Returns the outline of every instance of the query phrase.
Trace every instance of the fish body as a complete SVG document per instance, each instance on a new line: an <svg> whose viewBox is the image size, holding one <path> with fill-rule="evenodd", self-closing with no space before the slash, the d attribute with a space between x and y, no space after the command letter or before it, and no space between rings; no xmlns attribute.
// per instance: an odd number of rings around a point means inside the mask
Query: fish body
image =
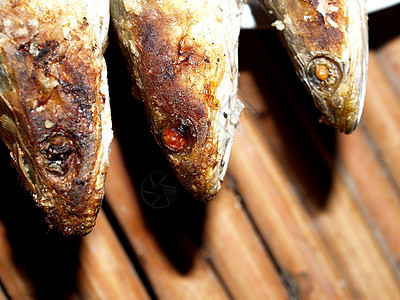
<svg viewBox="0 0 400 300"><path fill-rule="evenodd" d="M317 106L323 114L322 120L332 125L344 133L350 133L356 128L361 116L365 94L368 57L368 40L366 7L365 0L262 0L267 11L274 19L273 26L280 32L298 74L310 91Z"/></svg>
<svg viewBox="0 0 400 300"><path fill-rule="evenodd" d="M55 228L66 235L81 235L89 233L93 228L104 194L104 181L108 165L109 147L112 137L106 67L102 52L106 42L109 19L109 8L108 1L70 0L0 0L0 133L9 150L15 166L24 182L26 188L30 191L38 205L44 211L50 228Z"/></svg>
<svg viewBox="0 0 400 300"><path fill-rule="evenodd" d="M237 54L240 19L245 1L235 0L206 1L202 0L171 0L157 1L135 0L111 0L111 15L113 24L119 37L121 47L128 61L138 96L143 102L155 139L161 147L180 181L196 198L206 201L214 197L220 188L226 170L233 137L233 131L243 106L237 98L238 59Z"/></svg>

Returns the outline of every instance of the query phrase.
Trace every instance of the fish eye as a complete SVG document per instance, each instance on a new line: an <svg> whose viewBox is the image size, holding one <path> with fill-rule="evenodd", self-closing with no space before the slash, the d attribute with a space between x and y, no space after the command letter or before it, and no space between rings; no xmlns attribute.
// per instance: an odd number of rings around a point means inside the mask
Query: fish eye
<svg viewBox="0 0 400 300"><path fill-rule="evenodd" d="M69 160L74 150L72 141L62 133L58 133L49 137L44 143L43 147L43 151L46 157L47 163L47 169L52 173L56 175L64 175L68 170L70 165Z"/></svg>
<svg viewBox="0 0 400 300"><path fill-rule="evenodd" d="M164 126L159 135L161 143L165 148L174 153L180 153L187 152L192 149L195 141L196 136L193 124L189 119L179 118L169 122Z"/></svg>
<svg viewBox="0 0 400 300"><path fill-rule="evenodd" d="M49 142L48 155L48 159L51 160L61 160L65 159L66 155L71 151L71 141L69 141L65 136L59 135L57 135L50 138Z"/></svg>
<svg viewBox="0 0 400 300"><path fill-rule="evenodd" d="M323 93L327 93L331 94L336 90L342 79L342 71L340 67L337 62L330 58L322 56L318 56L311 60L307 67L307 76L311 86L315 89Z"/></svg>

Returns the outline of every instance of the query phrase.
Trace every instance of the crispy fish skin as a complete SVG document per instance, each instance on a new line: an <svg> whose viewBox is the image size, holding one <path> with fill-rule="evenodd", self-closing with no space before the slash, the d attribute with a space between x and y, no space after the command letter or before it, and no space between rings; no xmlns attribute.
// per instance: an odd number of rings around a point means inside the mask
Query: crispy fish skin
<svg viewBox="0 0 400 300"><path fill-rule="evenodd" d="M233 137L234 128L243 105L237 98L237 77L238 73L237 60L238 37L240 29L240 18L245 1L233 0L206 1L202 0L175 0L157 1L135 0L111 0L111 14L114 27L117 31L122 49L128 60L134 83L137 87L138 97L142 99L154 136L161 147L180 181L194 197L206 202L214 197L220 188L226 169Z"/></svg>
<svg viewBox="0 0 400 300"><path fill-rule="evenodd" d="M361 116L365 95L368 54L368 40L366 7L364 0L262 0L267 9L275 18L274 26L281 32L290 55L295 65L298 74L310 91L317 106L323 114L322 120L331 124L339 130L345 133L350 133L356 128Z"/></svg>
<svg viewBox="0 0 400 300"><path fill-rule="evenodd" d="M73 0L0 0L0 133L9 150L15 166L27 188L32 194L39 207L45 212L49 228L55 228L66 235L83 235L92 231L104 194L104 181L108 165L109 147L112 136L108 92L106 67L101 48L106 42L98 40L98 36L103 36L108 26L107 12L109 3L104 3L103 25L95 27L90 24L96 14L88 15L89 6L87 1Z"/></svg>

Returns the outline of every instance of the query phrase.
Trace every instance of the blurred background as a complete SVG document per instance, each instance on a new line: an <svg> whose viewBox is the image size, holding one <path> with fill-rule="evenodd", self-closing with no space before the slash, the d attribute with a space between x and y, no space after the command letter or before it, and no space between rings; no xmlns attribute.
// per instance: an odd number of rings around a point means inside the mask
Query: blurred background
<svg viewBox="0 0 400 300"><path fill-rule="evenodd" d="M106 197L96 226L92 233L82 238L65 238L54 232L48 232L41 213L28 194L20 185L6 147L0 144L1 193L0 200L0 300L7 299L400 299L400 25L400 5L369 15L370 55L366 100L361 124L352 135L344 135L317 121L320 116L310 96L296 75L293 67L275 32L271 30L242 30L240 38L239 58L240 63L239 96L245 105L236 134L227 175L222 189L216 199L205 205L191 198L178 183L150 132L141 103L132 97L130 77L114 36L110 36L110 44L106 53L115 139L112 146L111 163L106 184Z"/></svg>

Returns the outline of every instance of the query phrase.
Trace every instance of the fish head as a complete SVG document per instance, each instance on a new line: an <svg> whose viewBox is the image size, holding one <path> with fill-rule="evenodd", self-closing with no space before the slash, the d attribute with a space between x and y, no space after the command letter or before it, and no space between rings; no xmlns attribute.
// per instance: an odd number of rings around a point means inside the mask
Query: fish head
<svg viewBox="0 0 400 300"><path fill-rule="evenodd" d="M179 181L194 197L204 202L211 200L221 188L222 182L226 172L231 148L233 141L233 134L240 114L244 105L235 97L225 96L227 101L225 106L222 101L216 108L211 109L202 101L194 101L197 106L184 113L178 110L165 114L165 110L162 118L159 114L153 114L157 109L146 109L153 133L158 143L171 165ZM183 100L194 99L187 95Z"/></svg>
<svg viewBox="0 0 400 300"><path fill-rule="evenodd" d="M214 197L221 186L219 173L223 167L219 150L224 150L220 147L219 122L219 112L220 104L216 99L212 99L214 92L212 87L214 76L207 77L207 68L214 63L206 57L200 55L195 59L195 54L191 53L191 62L180 62L178 66L174 66L171 73L165 71L157 72L146 72L141 78L141 82L147 86L141 92L141 97L156 141L162 149L178 179L189 192L196 198L206 201ZM153 63L159 68L168 67L168 58L164 57L158 63L153 59L149 64ZM198 72L194 72L192 63L196 65ZM170 60L173 65L177 62Z"/></svg>
<svg viewBox="0 0 400 300"><path fill-rule="evenodd" d="M104 196L104 181L108 163L102 156L107 155L107 146L101 143L103 133L97 123L101 120L93 120L93 124L84 126L85 120L81 117L79 121L73 117L73 111L58 107L58 114L46 109L40 112L36 111L29 113L19 105L21 101L17 95L5 92L6 97L0 96L1 107L0 112L1 137L8 146L14 163L26 188L30 191L38 205L45 213L49 228L54 228L65 235L84 235L90 232L94 226L97 214ZM15 100L19 103L4 108L4 103L9 103ZM53 99L49 98L49 105Z"/></svg>
<svg viewBox="0 0 400 300"><path fill-rule="evenodd" d="M94 226L97 214L104 195L103 183L107 166L103 165L99 169L95 146L81 143L87 142L69 132L60 131L51 133L45 140L37 143L22 137L21 135L27 136L27 134L19 131L18 143L13 146L13 152L14 164L19 172L20 177L33 196L39 207L44 210L49 228L53 228L66 235L84 235L90 232ZM91 154L87 153L89 149Z"/></svg>
<svg viewBox="0 0 400 300"><path fill-rule="evenodd" d="M270 1L266 0L265 3L274 9L275 14L278 18L273 24L281 33L298 74L309 90L316 105L323 114L322 121L332 125L344 133L350 133L355 129L360 120L365 96L368 52L367 19L365 5L365 1L360 0L350 1L337 1L315 0L300 1L296 0L278 1Z"/></svg>
<svg viewBox="0 0 400 300"><path fill-rule="evenodd" d="M193 196L203 201L207 201L214 197L221 187L222 178L226 170L227 160L231 144L234 124L230 109L237 100L236 96L237 72L235 63L236 55L235 48L229 51L222 41L226 34L209 25L216 21L214 15L210 14L210 22L196 23L201 19L197 14L209 15L206 10L168 9L157 3L150 3L148 8L133 16L129 14L122 19L118 14L114 18L114 24L121 36L122 49L125 49L139 95L143 102L154 137L162 149L178 179ZM236 43L240 25L238 21L236 36L232 36L232 44ZM111 11L125 10L117 7ZM128 32L125 28L132 28Z"/></svg>
<svg viewBox="0 0 400 300"><path fill-rule="evenodd" d="M0 45L0 134L9 149L15 166L26 188L30 191L38 205L44 211L49 228L54 228L66 235L84 235L92 231L104 194L104 183L108 162L109 147L112 136L106 79L105 64L101 57L101 50L92 44L93 35L88 33L88 27L83 17L78 32L62 30L59 26L43 24L22 5L11 12L4 12L0 21L5 27ZM20 33L15 37L18 29Z"/></svg>
<svg viewBox="0 0 400 300"><path fill-rule="evenodd" d="M90 232L94 226L97 214L104 195L104 181L108 163L103 157L107 152L107 146L102 144L102 132L98 123L101 120L93 120L93 124L85 126L85 121L82 115L79 121L73 117L73 111L58 107L58 114L46 109L40 112L35 111L27 114L25 110L19 110L21 101L16 94L5 92L6 97L0 96L1 107L0 112L1 137L8 146L15 166L25 186L31 193L40 208L44 210L49 228L54 228L65 235L84 235ZM10 108L4 109L4 103L11 103L14 99L19 103ZM53 99L49 98L49 105Z"/></svg>

